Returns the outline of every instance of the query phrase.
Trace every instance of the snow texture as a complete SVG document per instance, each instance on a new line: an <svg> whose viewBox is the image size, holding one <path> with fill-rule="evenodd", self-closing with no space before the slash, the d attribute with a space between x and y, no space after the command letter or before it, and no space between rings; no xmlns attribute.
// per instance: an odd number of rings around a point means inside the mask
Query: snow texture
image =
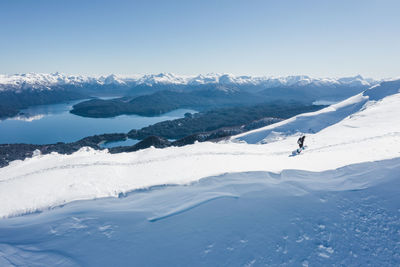
<svg viewBox="0 0 400 267"><path fill-rule="evenodd" d="M201 180L190 185L153 187L147 190L138 190L117 199L107 198L91 201L78 201L50 211L0 220L0 266L7 266L192 266L399 266L400 254L399 176L400 160L396 158L377 162L369 162L346 166L342 168L320 172L289 170L283 171L279 174L267 172L230 173Z"/></svg>

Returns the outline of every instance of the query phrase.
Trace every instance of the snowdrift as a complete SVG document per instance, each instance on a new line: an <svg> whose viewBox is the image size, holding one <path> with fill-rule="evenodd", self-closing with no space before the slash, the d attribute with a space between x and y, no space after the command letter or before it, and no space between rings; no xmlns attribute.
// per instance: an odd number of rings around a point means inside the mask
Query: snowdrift
<svg viewBox="0 0 400 267"><path fill-rule="evenodd" d="M221 179L232 173L261 172L274 173L281 176L290 169L293 177L302 176L302 171L315 172L333 171L338 174L327 176L324 183L330 185L331 189L342 190L346 188L364 189L371 181L362 182L345 179L346 173L341 174L344 178L340 183L335 183L340 172L336 169L355 164L400 158L400 124L397 120L400 116L400 80L383 83L347 100L314 113L303 114L282 122L235 137L232 142L216 143L198 143L190 146L161 149L152 148L132 153L110 154L105 151L96 151L85 148L71 155L38 155L30 159L12 162L9 166L0 169L0 217L7 217L42 210L78 200L84 200L108 197L118 197L128 192L163 185L182 185L194 183L204 178L217 176ZM308 147L304 154L294 157L288 157L296 147L297 136L301 133L307 133L306 143ZM157 220L181 209L169 209L149 219ZM201 203L222 196L212 192L201 198ZM318 185L318 180L298 179L294 181L305 186L310 183ZM388 169L399 171L397 162ZM276 183L275 179L266 179L265 183ZM238 197L233 191L226 196ZM341 188L342 182L349 186Z"/></svg>
<svg viewBox="0 0 400 267"><path fill-rule="evenodd" d="M189 185L173 186L158 186L143 190L137 190L118 199L104 198L92 201L78 201L50 211L0 220L0 266L7 266L223 266L398 266L400 262L399 248L400 210L398 189L400 185L399 172L400 158L375 162L366 162L328 171L316 172L293 170L285 170L280 173L261 172L230 173L200 180Z"/></svg>

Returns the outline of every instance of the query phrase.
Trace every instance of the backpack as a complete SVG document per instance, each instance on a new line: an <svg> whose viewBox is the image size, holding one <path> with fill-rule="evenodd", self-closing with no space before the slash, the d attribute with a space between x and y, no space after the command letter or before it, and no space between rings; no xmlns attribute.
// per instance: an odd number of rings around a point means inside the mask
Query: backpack
<svg viewBox="0 0 400 267"><path fill-rule="evenodd" d="M304 142L305 136L303 136L299 138L297 142L299 145L303 144Z"/></svg>

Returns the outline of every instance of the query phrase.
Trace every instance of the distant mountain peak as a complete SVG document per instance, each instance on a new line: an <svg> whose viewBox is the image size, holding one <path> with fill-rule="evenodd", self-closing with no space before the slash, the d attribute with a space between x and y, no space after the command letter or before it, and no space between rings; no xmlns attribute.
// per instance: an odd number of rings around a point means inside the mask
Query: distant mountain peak
<svg viewBox="0 0 400 267"><path fill-rule="evenodd" d="M126 82L122 79L117 76L118 75L112 74L108 76L104 79L104 84L109 85L113 84L116 85L126 85Z"/></svg>

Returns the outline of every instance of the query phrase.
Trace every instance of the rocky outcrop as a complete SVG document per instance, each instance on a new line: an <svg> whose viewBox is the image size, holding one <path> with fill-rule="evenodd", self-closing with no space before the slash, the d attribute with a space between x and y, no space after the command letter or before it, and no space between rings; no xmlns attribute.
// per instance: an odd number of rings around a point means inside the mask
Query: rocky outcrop
<svg viewBox="0 0 400 267"><path fill-rule="evenodd" d="M94 149L101 149L99 145L103 142L120 141L125 139L127 135L123 133L117 133L111 134L96 135L84 138L78 141L70 143L65 143L61 142L54 144L37 145L31 144L0 144L0 167L4 167L10 162L14 160L24 160L25 158L32 157L34 151L40 151L41 154L48 154L54 152L62 154L69 154L73 153L77 151L83 147L90 147Z"/></svg>
<svg viewBox="0 0 400 267"><path fill-rule="evenodd" d="M122 146L110 148L108 152L112 153L131 152L151 147L159 148L163 148L171 146L172 143L166 139L161 137L155 136L150 136L136 144L132 146Z"/></svg>

